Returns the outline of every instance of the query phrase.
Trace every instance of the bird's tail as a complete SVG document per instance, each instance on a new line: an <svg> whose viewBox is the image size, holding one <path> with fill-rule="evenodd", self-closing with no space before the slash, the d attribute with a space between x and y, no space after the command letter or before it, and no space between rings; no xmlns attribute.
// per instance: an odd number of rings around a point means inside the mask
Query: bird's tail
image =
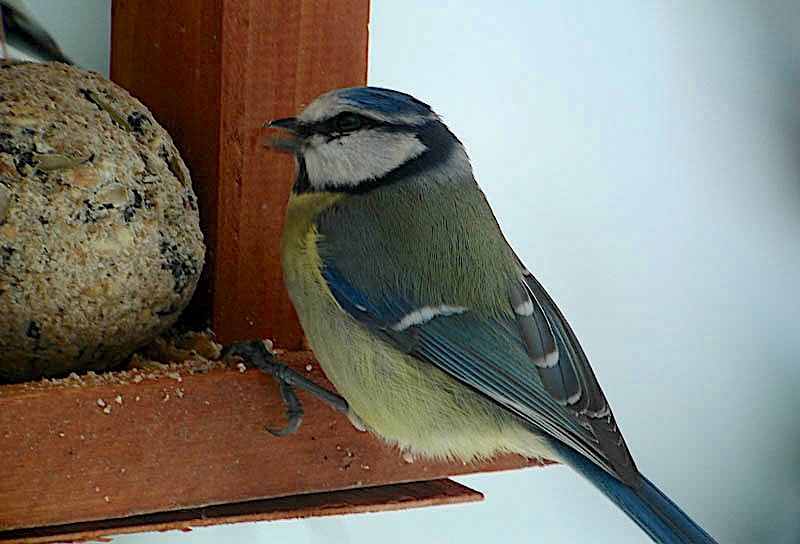
<svg viewBox="0 0 800 544"><path fill-rule="evenodd" d="M557 447L563 462L585 477L608 497L649 535L655 542L665 544L716 544L715 540L697 524L651 482L642 475L640 489L635 489L625 484L605 471L580 454L568 447L558 443Z"/></svg>

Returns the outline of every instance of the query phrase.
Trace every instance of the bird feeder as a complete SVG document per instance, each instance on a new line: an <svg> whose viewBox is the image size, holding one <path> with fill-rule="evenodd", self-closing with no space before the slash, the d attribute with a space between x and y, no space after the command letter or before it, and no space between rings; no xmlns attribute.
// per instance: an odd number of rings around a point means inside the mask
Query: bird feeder
<svg viewBox="0 0 800 544"><path fill-rule="evenodd" d="M297 434L276 438L265 429L283 425L284 406L272 378L252 369L207 361L175 364L156 371L130 371L0 386L0 542L52 542L148 530L183 529L212 524L385 510L480 500L481 494L447 479L451 475L529 466L534 462L512 455L467 465L442 461L405 461L399 451L358 430L342 415L301 392L307 415ZM139 0L112 3L112 79L144 103L171 135L191 173L207 248L205 273L182 321L196 329L213 328L220 343L257 338L273 339L280 358L318 382L329 387L312 354L304 349L302 332L283 287L279 259L279 236L294 175L292 158L262 146L264 121L294 114L316 95L334 88L366 83L369 0L292 1L230 0L175 1L158 5Z"/></svg>

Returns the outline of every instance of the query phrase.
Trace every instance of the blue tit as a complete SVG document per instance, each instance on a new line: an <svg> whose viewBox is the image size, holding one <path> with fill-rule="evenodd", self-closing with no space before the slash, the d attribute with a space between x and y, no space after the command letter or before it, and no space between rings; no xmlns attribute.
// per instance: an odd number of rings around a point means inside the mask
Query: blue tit
<svg viewBox="0 0 800 544"><path fill-rule="evenodd" d="M298 173L287 209L281 245L283 271L288 292L320 365L346 403L341 404L352 420L411 455L469 461L507 452L564 463L591 481L658 543L707 543L715 541L638 471L587 358L563 314L507 243L475 178L465 148L428 105L406 94L373 86L334 90L315 99L297 117L275 120L268 125L290 133L281 145L294 151Z"/></svg>
<svg viewBox="0 0 800 544"><path fill-rule="evenodd" d="M30 56L33 60L56 61L72 64L72 62L62 51L57 43L52 37L26 8L22 0L0 0L0 38L4 38L0 52L0 57L9 57L5 52L6 42L24 55Z"/></svg>

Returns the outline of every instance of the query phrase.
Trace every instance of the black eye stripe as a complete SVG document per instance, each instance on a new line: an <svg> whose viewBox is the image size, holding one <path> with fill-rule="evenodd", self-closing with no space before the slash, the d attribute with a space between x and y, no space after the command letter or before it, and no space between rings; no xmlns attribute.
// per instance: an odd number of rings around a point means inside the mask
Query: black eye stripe
<svg viewBox="0 0 800 544"><path fill-rule="evenodd" d="M359 129L363 126L364 118L352 113L341 113L331 120L333 123L336 130L345 133L354 131Z"/></svg>
<svg viewBox="0 0 800 544"><path fill-rule="evenodd" d="M428 126L427 122L418 126L395 124L382 121L354 112L341 112L334 117L313 123L304 123L297 129L297 135L304 139L316 134L324 136L326 141L331 141L360 130L369 129L377 129L383 132L417 132L423 127Z"/></svg>
<svg viewBox="0 0 800 544"><path fill-rule="evenodd" d="M366 128L372 128L383 124L374 119L352 112L343 112L331 118L314 124L309 126L310 132L326 135L330 137L337 137L357 131Z"/></svg>
<svg viewBox="0 0 800 544"><path fill-rule="evenodd" d="M323 191L338 192L353 194L363 194L380 187L400 182L427 171L439 164L461 146L460 141L439 120L431 120L419 125L403 125L386 123L370 120L380 133L400 133L414 136L426 148L421 154L394 169L383 176L359 183L354 186L320 180L316 180L313 187L310 182L302 148L298 150L298 175L293 190L295 194ZM313 130L312 125L305 125L311 134ZM328 137L332 140L340 136Z"/></svg>

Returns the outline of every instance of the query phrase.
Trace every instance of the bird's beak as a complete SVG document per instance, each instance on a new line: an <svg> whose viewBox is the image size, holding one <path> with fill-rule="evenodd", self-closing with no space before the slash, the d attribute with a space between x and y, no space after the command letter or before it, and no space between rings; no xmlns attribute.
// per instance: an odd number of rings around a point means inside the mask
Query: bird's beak
<svg viewBox="0 0 800 544"><path fill-rule="evenodd" d="M264 125L268 128L273 128L287 131L293 133L295 133L300 125L300 121L295 117L287 117L289 118L284 118L273 120Z"/></svg>
<svg viewBox="0 0 800 544"><path fill-rule="evenodd" d="M296 135L301 123L296 117L288 117L267 122L263 127L283 130L289 132L292 136L287 138L283 137L274 138L261 144L276 150L288 152L297 153L299 148Z"/></svg>

